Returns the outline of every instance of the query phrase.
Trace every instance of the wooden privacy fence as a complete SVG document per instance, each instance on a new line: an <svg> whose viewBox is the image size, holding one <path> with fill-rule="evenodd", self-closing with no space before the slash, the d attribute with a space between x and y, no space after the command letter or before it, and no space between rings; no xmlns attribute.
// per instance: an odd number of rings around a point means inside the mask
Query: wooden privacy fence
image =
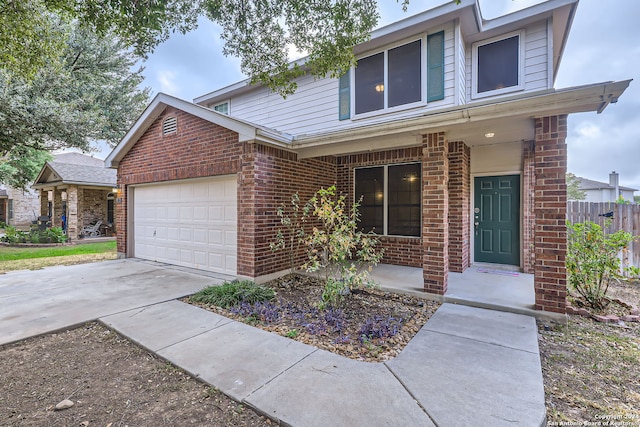
<svg viewBox="0 0 640 427"><path fill-rule="evenodd" d="M640 236L640 205L636 204L619 204L611 202L599 202L567 201L567 220L573 223L589 221L593 222L605 227L606 220L610 219L611 223L608 227L604 228L606 233L611 233L621 230L628 232L636 236ZM632 265L636 267L640 267L640 240L636 239L625 252L621 254L623 265Z"/></svg>

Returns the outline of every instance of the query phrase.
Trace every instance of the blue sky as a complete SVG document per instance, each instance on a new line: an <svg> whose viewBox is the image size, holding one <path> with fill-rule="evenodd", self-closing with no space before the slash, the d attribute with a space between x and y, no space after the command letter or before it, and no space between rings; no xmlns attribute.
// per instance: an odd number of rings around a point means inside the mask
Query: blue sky
<svg viewBox="0 0 640 427"><path fill-rule="evenodd" d="M622 185L640 189L640 82L637 78L640 68L640 2L636 0L605 1L601 0L582 0L579 4L555 86L559 88L615 80L636 79L616 104L609 105L603 114L589 113L576 114L569 117L569 135L567 141L569 149L568 171L590 179L607 182L610 171L618 171ZM202 19L198 29L186 35L176 34L156 49L144 64L144 85L152 88L152 95L163 92L188 100L243 79L238 59L223 57L218 25ZM441 0L412 0L406 15L396 0L378 0L382 26L445 2ZM540 0L480 0L483 17L490 18L541 2ZM104 157L109 152L97 154Z"/></svg>

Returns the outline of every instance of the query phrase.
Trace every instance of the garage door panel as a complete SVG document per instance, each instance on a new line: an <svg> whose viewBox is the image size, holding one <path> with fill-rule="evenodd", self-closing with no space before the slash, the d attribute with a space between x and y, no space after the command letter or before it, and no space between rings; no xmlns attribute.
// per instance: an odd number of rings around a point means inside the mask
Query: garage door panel
<svg viewBox="0 0 640 427"><path fill-rule="evenodd" d="M134 253L136 257L235 275L237 260L237 180L235 176L230 176L202 181L182 182L178 181L151 186L134 187Z"/></svg>

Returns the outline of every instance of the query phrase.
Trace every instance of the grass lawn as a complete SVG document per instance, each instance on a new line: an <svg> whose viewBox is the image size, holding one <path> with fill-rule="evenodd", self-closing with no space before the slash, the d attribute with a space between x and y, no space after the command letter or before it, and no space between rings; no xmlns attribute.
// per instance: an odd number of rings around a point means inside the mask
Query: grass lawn
<svg viewBox="0 0 640 427"><path fill-rule="evenodd" d="M41 247L0 247L0 261L21 260L25 259L42 258L76 255L104 253L116 251L116 241L109 241L107 242L102 242L86 244L65 246Z"/></svg>
<svg viewBox="0 0 640 427"><path fill-rule="evenodd" d="M117 259L116 241L103 242L65 246L43 247L16 247L0 246L0 274L13 270L38 269L50 266L61 265L68 265L103 261Z"/></svg>

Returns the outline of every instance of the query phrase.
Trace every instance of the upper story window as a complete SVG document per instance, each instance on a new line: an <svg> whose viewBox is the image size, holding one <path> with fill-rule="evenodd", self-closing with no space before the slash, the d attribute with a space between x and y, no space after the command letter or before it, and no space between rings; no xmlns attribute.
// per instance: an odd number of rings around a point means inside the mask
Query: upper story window
<svg viewBox="0 0 640 427"><path fill-rule="evenodd" d="M444 31L429 35L426 39L426 52L423 38L359 59L353 74L353 108L356 115L423 102L426 98L428 102L444 99ZM344 79L340 81L340 100L341 104L348 99L344 85ZM340 120L348 118L341 108Z"/></svg>
<svg viewBox="0 0 640 427"><path fill-rule="evenodd" d="M227 101L222 103L221 103L213 106L213 110L219 112L223 114L229 115L229 102Z"/></svg>
<svg viewBox="0 0 640 427"><path fill-rule="evenodd" d="M522 47L523 39L523 33L517 33L504 38L496 38L474 44L472 49L473 61L473 71L472 88L474 97L480 97L501 94L520 90L524 87L523 78L523 51Z"/></svg>

